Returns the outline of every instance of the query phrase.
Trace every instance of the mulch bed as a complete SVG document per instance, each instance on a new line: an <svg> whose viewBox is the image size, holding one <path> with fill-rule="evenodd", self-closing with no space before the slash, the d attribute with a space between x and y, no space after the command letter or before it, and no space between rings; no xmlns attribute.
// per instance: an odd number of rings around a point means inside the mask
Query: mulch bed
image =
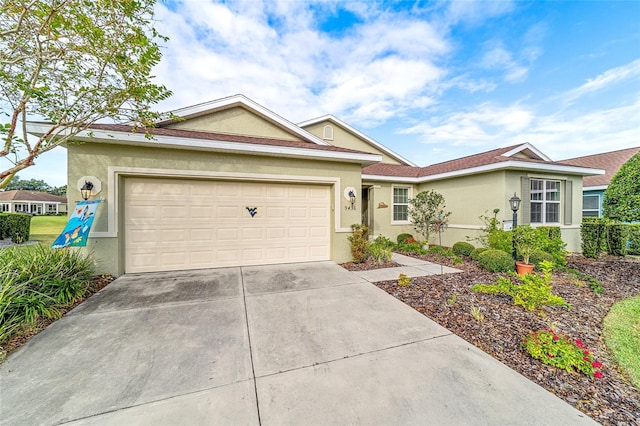
<svg viewBox="0 0 640 426"><path fill-rule="evenodd" d="M548 307L541 312L530 312L514 305L508 296L488 295L471 291L471 286L480 283L494 283L500 275L481 270L474 261L466 259L460 264L454 264L446 257L430 254L416 257L464 270L460 273L414 278L410 287L404 288L397 285L397 281L378 282L379 287L468 341L556 395L602 424L613 425L625 424L640 425L640 393L617 369L605 346L602 335L602 322L613 303L640 294L640 261L636 259L605 257L595 260L573 255L568 258L568 266L597 278L604 288L603 294L597 295L585 284L580 286L564 272L554 272L553 291L571 304L572 308ZM520 341L531 331L549 327L574 339L581 339L602 365L603 379L591 379L580 373L571 373L543 364L529 356L521 346ZM485 316L480 322L470 314L473 306Z"/></svg>
<svg viewBox="0 0 640 426"><path fill-rule="evenodd" d="M0 362L2 362L7 355L29 341L34 336L56 321L55 319L40 319L37 323L21 331L15 335L5 344L0 349ZM84 297L65 307L60 309L62 317L64 315L88 298L99 291L111 282L115 280L115 277L108 275L100 275L98 276L94 276L89 284L88 290Z"/></svg>
<svg viewBox="0 0 640 426"><path fill-rule="evenodd" d="M379 269L395 267L401 267L402 265L392 261L379 263L369 259L367 261L359 263L355 263L351 262L341 264L342 267L350 271L362 271Z"/></svg>

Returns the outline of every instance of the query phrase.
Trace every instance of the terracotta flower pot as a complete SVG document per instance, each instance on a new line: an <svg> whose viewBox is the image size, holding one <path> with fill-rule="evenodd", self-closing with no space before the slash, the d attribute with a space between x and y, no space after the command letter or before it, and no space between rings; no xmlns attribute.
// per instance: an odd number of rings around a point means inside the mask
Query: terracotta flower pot
<svg viewBox="0 0 640 426"><path fill-rule="evenodd" d="M516 262L516 270L519 275L522 276L526 275L528 273L532 273L535 266L534 264L528 264L521 262Z"/></svg>

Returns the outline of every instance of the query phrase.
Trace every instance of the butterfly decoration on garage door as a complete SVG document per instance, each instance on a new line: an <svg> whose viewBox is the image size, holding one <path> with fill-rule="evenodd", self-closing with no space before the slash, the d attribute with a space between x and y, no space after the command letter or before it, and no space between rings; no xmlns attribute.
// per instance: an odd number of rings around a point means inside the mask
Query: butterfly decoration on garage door
<svg viewBox="0 0 640 426"><path fill-rule="evenodd" d="M87 200L77 202L74 210L69 219L67 224L62 232L52 244L52 248L60 248L70 246L86 246L88 235L92 226L96 211L99 204L103 200Z"/></svg>
<svg viewBox="0 0 640 426"><path fill-rule="evenodd" d="M258 207L246 207L246 209L253 218L258 212Z"/></svg>

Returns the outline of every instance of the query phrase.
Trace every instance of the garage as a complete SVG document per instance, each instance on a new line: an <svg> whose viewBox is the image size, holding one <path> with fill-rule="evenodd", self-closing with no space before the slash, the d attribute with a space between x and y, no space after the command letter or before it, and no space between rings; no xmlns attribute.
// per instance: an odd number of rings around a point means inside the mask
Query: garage
<svg viewBox="0 0 640 426"><path fill-rule="evenodd" d="M195 269L330 260L330 185L261 182L143 178L131 177L124 180L124 260L126 273Z"/></svg>

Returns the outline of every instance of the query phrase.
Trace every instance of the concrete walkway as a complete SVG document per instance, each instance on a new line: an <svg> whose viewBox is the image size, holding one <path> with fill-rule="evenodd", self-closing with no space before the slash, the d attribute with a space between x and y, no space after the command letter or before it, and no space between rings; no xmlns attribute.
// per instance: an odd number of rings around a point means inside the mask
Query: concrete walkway
<svg viewBox="0 0 640 426"><path fill-rule="evenodd" d="M4 425L72 424L77 425L308 425L354 424L523 425L596 424L582 413L375 286L329 261L304 264L236 268L123 276L39 334L0 365L0 423Z"/></svg>
<svg viewBox="0 0 640 426"><path fill-rule="evenodd" d="M400 274L404 274L410 278L448 273L455 273L462 272L461 270L403 255L396 253L392 253L392 261L393 261L403 266L399 267L385 268L380 269L363 271L354 271L353 273L359 277L367 281L372 283L393 280L397 280Z"/></svg>

